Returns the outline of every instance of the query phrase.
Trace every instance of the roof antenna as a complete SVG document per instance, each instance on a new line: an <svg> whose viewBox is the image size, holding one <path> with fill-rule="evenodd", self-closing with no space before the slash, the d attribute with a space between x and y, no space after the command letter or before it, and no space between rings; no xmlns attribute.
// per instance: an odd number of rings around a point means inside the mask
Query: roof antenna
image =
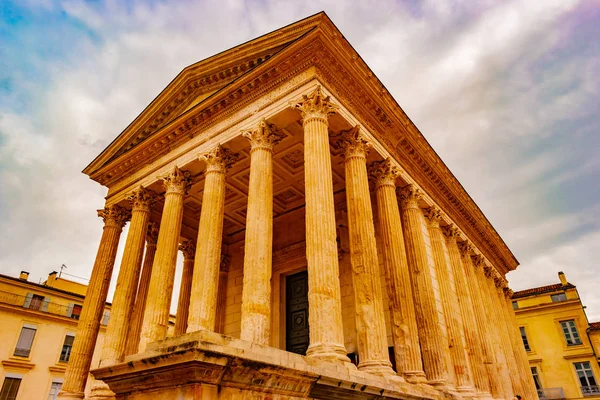
<svg viewBox="0 0 600 400"><path fill-rule="evenodd" d="M64 264L62 264L60 268L60 270L58 278L60 278L62 273L63 269L65 269L68 267Z"/></svg>

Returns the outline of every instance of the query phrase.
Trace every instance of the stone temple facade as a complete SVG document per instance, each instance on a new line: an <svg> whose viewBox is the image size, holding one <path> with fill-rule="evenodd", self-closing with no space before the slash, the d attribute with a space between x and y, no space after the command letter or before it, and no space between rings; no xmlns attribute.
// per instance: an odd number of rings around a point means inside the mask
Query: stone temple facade
<svg viewBox="0 0 600 400"><path fill-rule="evenodd" d="M125 130L83 172L108 189L105 208L98 212L105 224L60 398L81 398L90 367L95 380L89 399L418 399L457 398L511 399L518 394L527 400L537 399L513 313L505 275L519 264L490 223L386 89L325 14L320 13L186 67ZM90 364L121 234L126 221L130 224L99 366ZM178 250L184 259L174 336L166 337Z"/></svg>

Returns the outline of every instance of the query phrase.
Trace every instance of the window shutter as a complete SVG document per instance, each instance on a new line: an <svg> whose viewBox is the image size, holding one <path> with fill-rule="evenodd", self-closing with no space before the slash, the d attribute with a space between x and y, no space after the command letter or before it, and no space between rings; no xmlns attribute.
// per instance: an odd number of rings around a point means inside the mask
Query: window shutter
<svg viewBox="0 0 600 400"><path fill-rule="evenodd" d="M45 296L43 301L41 309L42 312L46 312L48 311L48 307L50 302L50 298L47 296Z"/></svg>
<svg viewBox="0 0 600 400"><path fill-rule="evenodd" d="M27 293L23 306L25 308L29 308L32 300L33 294L34 293Z"/></svg>
<svg viewBox="0 0 600 400"><path fill-rule="evenodd" d="M74 304L75 303L70 302L67 310L66 315L67 317L71 317L72 315Z"/></svg>

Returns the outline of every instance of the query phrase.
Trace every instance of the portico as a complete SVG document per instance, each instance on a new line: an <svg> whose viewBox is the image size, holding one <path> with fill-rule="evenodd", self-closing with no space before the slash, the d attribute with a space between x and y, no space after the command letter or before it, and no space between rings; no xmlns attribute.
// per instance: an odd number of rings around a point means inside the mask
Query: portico
<svg viewBox="0 0 600 400"><path fill-rule="evenodd" d="M517 266L516 259L411 122L325 15L321 13L187 68L84 172L108 188L106 210L132 217L117 287L101 366L90 366L91 354L77 353L78 374L68 373L60 398L83 398L82 372L89 368L98 381L89 398L152 398L157 395L187 398L244 398L257 393L284 398L330 398L343 395L361 399L375 392L384 397L437 398L443 395L508 399L518 392L527 400L535 400L535 388L521 374L519 351L513 349L516 328L502 306L487 329L480 312L503 303L499 295L507 287L504 274ZM124 216L108 223L101 243L89 286L103 282L110 273ZM73 349L90 347L89 326L98 315L84 310L107 300L105 289L84 309ZM305 271L307 279L296 284L299 305L305 289L306 305L292 308L287 277ZM174 337L166 337L174 284L181 284ZM307 347L289 348L290 334L307 336ZM183 280L175 283L177 251L184 261ZM155 247L148 241L142 258L149 225L158 230ZM504 346L494 354L491 343Z"/></svg>

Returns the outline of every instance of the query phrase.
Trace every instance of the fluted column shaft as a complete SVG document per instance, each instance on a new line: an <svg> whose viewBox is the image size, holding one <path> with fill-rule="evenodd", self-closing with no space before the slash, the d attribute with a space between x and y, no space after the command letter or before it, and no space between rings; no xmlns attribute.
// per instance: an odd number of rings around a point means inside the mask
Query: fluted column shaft
<svg viewBox="0 0 600 400"><path fill-rule="evenodd" d="M531 374L530 367L526 352L521 339L518 325L515 313L512 307L512 290L507 289L505 295L506 295L505 306L505 312L510 323L508 324L509 330L509 336L511 340L513 352L516 360L523 391L521 394L525 400L537 400L538 397L536 388Z"/></svg>
<svg viewBox="0 0 600 400"><path fill-rule="evenodd" d="M175 275L177 254L183 214L183 200L190 182L189 173L180 171L176 166L169 175L163 178L166 190L164 206L162 214L155 258L150 281L139 346L139 352L143 351L148 343L164 339L166 337L169 321L170 307Z"/></svg>
<svg viewBox="0 0 600 400"><path fill-rule="evenodd" d="M440 226L441 217L440 210L431 207L427 212L428 226L434 263L440 294L443 311L445 317L449 346L450 357L454 371L456 390L460 393L473 393L473 383L469 364L465 347L464 337L463 322L461 315L456 293L455 282L449 271L449 260L446 255L445 242L444 235Z"/></svg>
<svg viewBox="0 0 600 400"><path fill-rule="evenodd" d="M184 257L182 275L175 323L174 334L176 336L181 335L186 333L188 320L191 291L194 265L194 260L196 247L194 242L190 240L184 240L179 247L179 250L182 251Z"/></svg>
<svg viewBox="0 0 600 400"><path fill-rule="evenodd" d="M502 391L499 379L499 374L495 363L493 347L489 333L489 328L486 316L486 309L482 299L482 295L475 272L475 268L471 259L471 245L465 242L462 242L461 254L464 267L465 274L474 312L480 342L482 345L482 354L485 367L490 388L490 393L494 399L498 399L502 397Z"/></svg>
<svg viewBox="0 0 600 400"><path fill-rule="evenodd" d="M504 352L507 367L512 387L512 391L513 395L524 393L523 390L514 354L512 350L512 343L509 336L509 328L512 324L507 319L504 310L504 301L503 292L501 288L503 281L499 274L495 273L490 280L492 284L490 285L491 297L498 319L498 326L500 331L502 343L502 349Z"/></svg>
<svg viewBox="0 0 600 400"><path fill-rule="evenodd" d="M129 323L135 300L135 295L139 278L151 207L155 199L154 193L140 186L129 198L132 204L131 220L123 254L122 260L111 309L111 317L107 327L100 362L100 367L115 364L123 360L127 338L129 331Z"/></svg>
<svg viewBox="0 0 600 400"><path fill-rule="evenodd" d="M359 358L358 369L377 374L394 374L389 360L378 259L366 164L366 156L370 144L360 135L358 126L341 134L338 144L343 150L345 169L346 192L353 285L356 310L356 329Z"/></svg>
<svg viewBox="0 0 600 400"><path fill-rule="evenodd" d="M158 234L158 225L151 222L148 227L148 231L146 237L146 247L142 269L131 320L129 327L129 331L126 348L126 355L137 353L139 344L143 317L146 303L150 280L153 262L155 257Z"/></svg>
<svg viewBox="0 0 600 400"><path fill-rule="evenodd" d="M275 127L262 120L256 130L242 133L251 143L250 159L250 171L246 225L241 316L241 339L268 346L270 339L271 309L272 242L273 241L273 146L282 136Z"/></svg>
<svg viewBox="0 0 600 400"><path fill-rule="evenodd" d="M370 173L375 179L380 234L386 280L386 286L390 303L390 307L396 364L398 372L411 383L424 382L425 378L421 357L416 317L414 309L413 298L402 227L396 194L395 181L399 174L399 170L388 160L372 164Z"/></svg>
<svg viewBox="0 0 600 400"><path fill-rule="evenodd" d="M118 206L112 206L98 211L99 216L103 218L105 224L99 247L90 279L75 337L69 363L65 372L65 379L59 397L61 399L83 399L84 391L86 384L106 300L109 285L115 261L117 249L122 229L128 216L127 212Z"/></svg>
<svg viewBox="0 0 600 400"><path fill-rule="evenodd" d="M325 97L319 88L293 106L302 112L304 135L304 150L306 214L305 220L306 228L306 253L307 257L310 342L307 355L311 357L333 360L349 361L344 345L338 258L337 250L335 212L333 194L333 186L328 129L328 115L335 112L337 107L331 103L329 97Z"/></svg>
<svg viewBox="0 0 600 400"><path fill-rule="evenodd" d="M402 204L403 224L408 264L410 269L417 323L424 367L428 382L433 385L446 386L448 379L448 370L446 353L447 349L441 326L433 288L432 279L425 242L422 231L422 213L419 207L418 203L422 195L413 185L409 185L400 191L400 199Z"/></svg>
<svg viewBox="0 0 600 400"><path fill-rule="evenodd" d="M225 313L227 294L227 284L229 268L230 264L230 260L228 256L222 253L219 273L218 292L216 310L216 323L215 332L224 333L225 321Z"/></svg>
<svg viewBox="0 0 600 400"><path fill-rule="evenodd" d="M493 305L489 284L493 284L486 275L482 256L476 256L480 261L475 261L475 273L478 279L482 296L487 322L488 330L487 334L491 341L494 354L494 359L501 388L501 394L502 398L513 398L512 386L510 378L504 353L502 348L503 344L501 338L500 328L498 324L499 320L498 311Z"/></svg>
<svg viewBox="0 0 600 400"><path fill-rule="evenodd" d="M474 384L479 398L491 398L488 378L484 363L482 345L479 338L480 336L476 320L475 313L480 311L475 310L468 286L464 268L456 240L458 233L457 228L450 227L445 230L447 246L451 268L455 281L456 295L463 323L466 346L470 364Z"/></svg>
<svg viewBox="0 0 600 400"><path fill-rule="evenodd" d="M224 208L226 170L237 160L237 155L233 155L230 150L222 148L219 144L215 149L200 158L207 163L207 167L204 173L205 179L201 215L199 223L192 287L192 292L190 302L187 333L202 330L215 331L216 309L219 269L221 254Z"/></svg>

